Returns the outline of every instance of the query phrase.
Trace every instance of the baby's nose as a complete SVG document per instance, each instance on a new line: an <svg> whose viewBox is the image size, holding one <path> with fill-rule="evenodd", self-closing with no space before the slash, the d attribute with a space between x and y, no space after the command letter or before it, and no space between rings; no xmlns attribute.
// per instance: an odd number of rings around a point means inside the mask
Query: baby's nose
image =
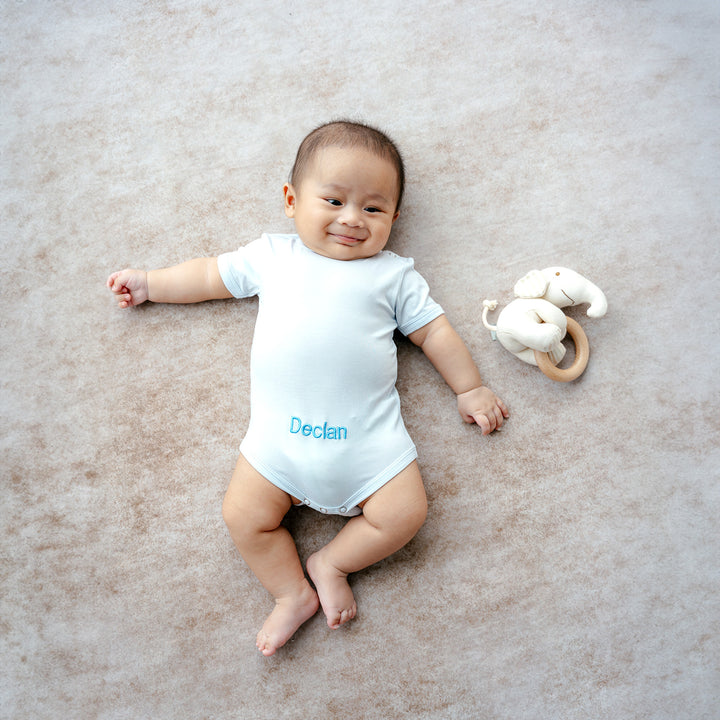
<svg viewBox="0 0 720 720"><path fill-rule="evenodd" d="M352 226L358 226L362 225L362 215L359 209L350 205L346 205L339 222Z"/></svg>

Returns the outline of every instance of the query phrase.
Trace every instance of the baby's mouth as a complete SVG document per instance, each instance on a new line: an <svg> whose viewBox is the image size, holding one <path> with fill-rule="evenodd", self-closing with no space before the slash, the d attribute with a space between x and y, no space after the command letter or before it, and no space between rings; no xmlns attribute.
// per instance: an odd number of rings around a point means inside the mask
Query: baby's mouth
<svg viewBox="0 0 720 720"><path fill-rule="evenodd" d="M354 245L363 242L363 239L336 233L330 233L336 240L342 244L350 245Z"/></svg>

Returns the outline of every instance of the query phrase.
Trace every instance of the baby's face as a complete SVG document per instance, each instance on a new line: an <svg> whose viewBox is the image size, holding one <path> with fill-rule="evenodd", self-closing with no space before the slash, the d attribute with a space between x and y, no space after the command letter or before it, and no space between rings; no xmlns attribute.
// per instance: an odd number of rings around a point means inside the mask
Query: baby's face
<svg viewBox="0 0 720 720"><path fill-rule="evenodd" d="M308 248L321 255L338 260L352 260L370 257L381 251L387 243L392 226L398 215L396 210L398 191L397 173L391 162L361 148L342 148L333 146L320 150L298 187L285 184L285 215L294 219L296 230L302 241Z"/></svg>

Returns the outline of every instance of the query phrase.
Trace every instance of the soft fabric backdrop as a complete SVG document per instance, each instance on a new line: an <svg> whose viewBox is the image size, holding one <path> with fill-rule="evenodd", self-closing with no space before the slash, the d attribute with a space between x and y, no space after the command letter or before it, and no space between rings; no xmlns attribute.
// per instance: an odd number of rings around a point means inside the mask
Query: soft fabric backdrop
<svg viewBox="0 0 720 720"><path fill-rule="evenodd" d="M0 5L0 107L2 396L0 718L50 718L435 718L712 720L720 702L718 324L719 320L719 9L714 0L578 1L295 2L4 0ZM248 361L256 301L118 311L103 284L109 273L124 266L154 267L233 249L267 231L289 231L280 193L300 139L319 122L344 115L386 128L405 152L409 179L406 203L389 248L413 258L479 363L486 380L510 405L513 416L501 432L485 439L456 415L453 395L417 349L400 339L400 388L407 425L418 446L430 502L429 520L410 546L352 580L361 613L351 625L333 633L319 614L270 660L256 654L253 639L272 603L233 549L219 511L248 417ZM588 371L572 385L555 384L493 343L480 321L483 298L510 301L514 282L528 270L558 264L579 270L604 289L610 305L606 318L591 321L580 308L567 311L586 329L592 347ZM304 556L333 536L342 520L294 511L288 519Z"/></svg>

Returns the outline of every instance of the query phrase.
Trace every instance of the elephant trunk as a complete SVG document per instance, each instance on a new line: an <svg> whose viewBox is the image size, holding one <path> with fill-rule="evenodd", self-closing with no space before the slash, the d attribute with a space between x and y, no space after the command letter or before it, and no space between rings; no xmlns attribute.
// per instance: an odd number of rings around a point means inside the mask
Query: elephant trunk
<svg viewBox="0 0 720 720"><path fill-rule="evenodd" d="M591 303L587 311L587 315L590 317L597 318L602 317L606 314L608 305L607 300L603 292L598 287L591 283L588 283L586 296L582 300L582 301Z"/></svg>

